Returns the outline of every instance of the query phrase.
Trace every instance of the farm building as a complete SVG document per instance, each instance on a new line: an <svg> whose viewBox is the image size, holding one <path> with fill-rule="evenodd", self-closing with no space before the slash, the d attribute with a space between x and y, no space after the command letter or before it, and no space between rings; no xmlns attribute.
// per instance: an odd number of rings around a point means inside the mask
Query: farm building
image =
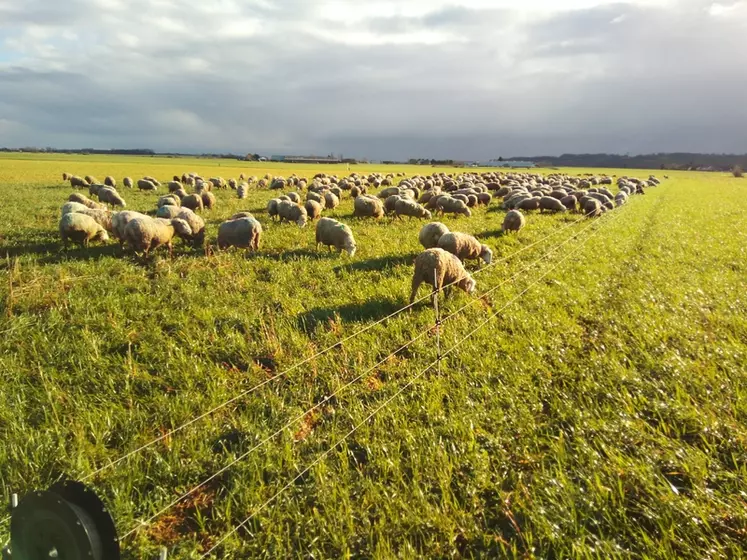
<svg viewBox="0 0 747 560"><path fill-rule="evenodd" d="M288 163L301 163L324 164L338 164L342 162L341 158L334 156L294 156L272 155L269 161Z"/></svg>
<svg viewBox="0 0 747 560"><path fill-rule="evenodd" d="M532 168L536 166L535 162L530 161L508 160L491 160L487 161L483 161L475 162L473 164L474 167L499 167L522 168Z"/></svg>

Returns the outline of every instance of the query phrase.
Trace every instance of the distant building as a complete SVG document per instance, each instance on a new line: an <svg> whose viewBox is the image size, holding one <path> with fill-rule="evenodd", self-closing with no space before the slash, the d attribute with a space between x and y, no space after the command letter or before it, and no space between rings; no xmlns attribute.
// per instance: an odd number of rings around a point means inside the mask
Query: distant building
<svg viewBox="0 0 747 560"><path fill-rule="evenodd" d="M488 161L484 161L474 162L471 166L480 167L498 167L521 168L531 168L536 167L535 163L531 161L507 160L492 160Z"/></svg>
<svg viewBox="0 0 747 560"><path fill-rule="evenodd" d="M342 158L334 156L302 156L280 155L272 155L269 160L273 162L292 163L302 163L325 164L338 164L343 162Z"/></svg>

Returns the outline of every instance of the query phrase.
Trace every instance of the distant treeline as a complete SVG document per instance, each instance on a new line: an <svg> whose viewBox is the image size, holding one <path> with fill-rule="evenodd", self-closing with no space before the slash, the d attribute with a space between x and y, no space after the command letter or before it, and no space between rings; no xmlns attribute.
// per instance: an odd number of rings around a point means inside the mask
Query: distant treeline
<svg viewBox="0 0 747 560"><path fill-rule="evenodd" d="M559 156L508 157L506 161L533 161L540 167L580 167L613 168L662 169L693 170L731 171L735 166L747 168L747 154L712 154L690 153L662 153L638 155L634 156L610 154L564 154Z"/></svg>

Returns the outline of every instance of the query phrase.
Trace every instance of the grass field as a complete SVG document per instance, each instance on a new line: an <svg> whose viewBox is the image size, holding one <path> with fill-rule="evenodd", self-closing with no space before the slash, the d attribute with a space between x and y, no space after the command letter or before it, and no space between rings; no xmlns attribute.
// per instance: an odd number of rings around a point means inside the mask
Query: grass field
<svg viewBox="0 0 747 560"><path fill-rule="evenodd" d="M266 232L257 255L232 250L209 257L178 242L173 261L161 249L147 262L120 252L118 244L63 251L58 239L59 208L71 191L60 173L169 178L186 171L236 178L240 172L311 175L319 170L346 173L342 168L253 164L234 161L85 156L18 157L0 156L0 255L3 259L0 286L0 498L46 487L63 475L79 478L369 325L367 331L95 477L91 482L113 509L121 535L297 417L301 419L123 542L126 559L155 558L160 544L170 547L170 559L196 558L287 485L285 490L220 547L223 558L742 558L747 540L747 181L717 174L672 172L668 181L596 221L529 213L527 227L516 236L499 235L503 214L496 203L466 218L442 220L452 229L478 235L494 249L494 260L508 259L475 274L482 300L456 291L440 305L444 317L474 302L442 325L440 344L445 351L459 343L438 368L421 373L437 356L433 309L424 302L382 324L370 325L407 304L420 222L365 221L353 218L349 197L331 215L351 225L359 247L354 259L314 248L314 229L271 223L263 213L271 192L253 190L243 202L231 191L218 191L218 208L205 214L209 242L214 242L218 223L240 209L255 212ZM132 210L152 210L158 195L120 189ZM354 167L359 171L431 172L431 168ZM385 357L422 332L419 340L375 367ZM308 415L302 413L335 392L335 396ZM462 342L463 337L497 312L497 316ZM605 170L610 173L648 175L645 171ZM333 445L360 423L360 428L337 447Z"/></svg>

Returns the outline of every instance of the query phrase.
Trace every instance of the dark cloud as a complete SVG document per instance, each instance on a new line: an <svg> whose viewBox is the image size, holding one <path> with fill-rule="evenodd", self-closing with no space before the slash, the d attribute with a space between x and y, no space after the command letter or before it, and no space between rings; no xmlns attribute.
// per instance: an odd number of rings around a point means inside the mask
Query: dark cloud
<svg viewBox="0 0 747 560"><path fill-rule="evenodd" d="M747 79L738 66L747 46L747 4L678 0L674 2L605 3L585 9L516 11L472 3L459 7L416 1L395 3L271 1L78 0L63 5L56 1L0 2L0 137L5 145L132 147L190 151L332 152L377 158L438 157L472 158L569 152L742 151L747 143L747 105L742 101Z"/></svg>

